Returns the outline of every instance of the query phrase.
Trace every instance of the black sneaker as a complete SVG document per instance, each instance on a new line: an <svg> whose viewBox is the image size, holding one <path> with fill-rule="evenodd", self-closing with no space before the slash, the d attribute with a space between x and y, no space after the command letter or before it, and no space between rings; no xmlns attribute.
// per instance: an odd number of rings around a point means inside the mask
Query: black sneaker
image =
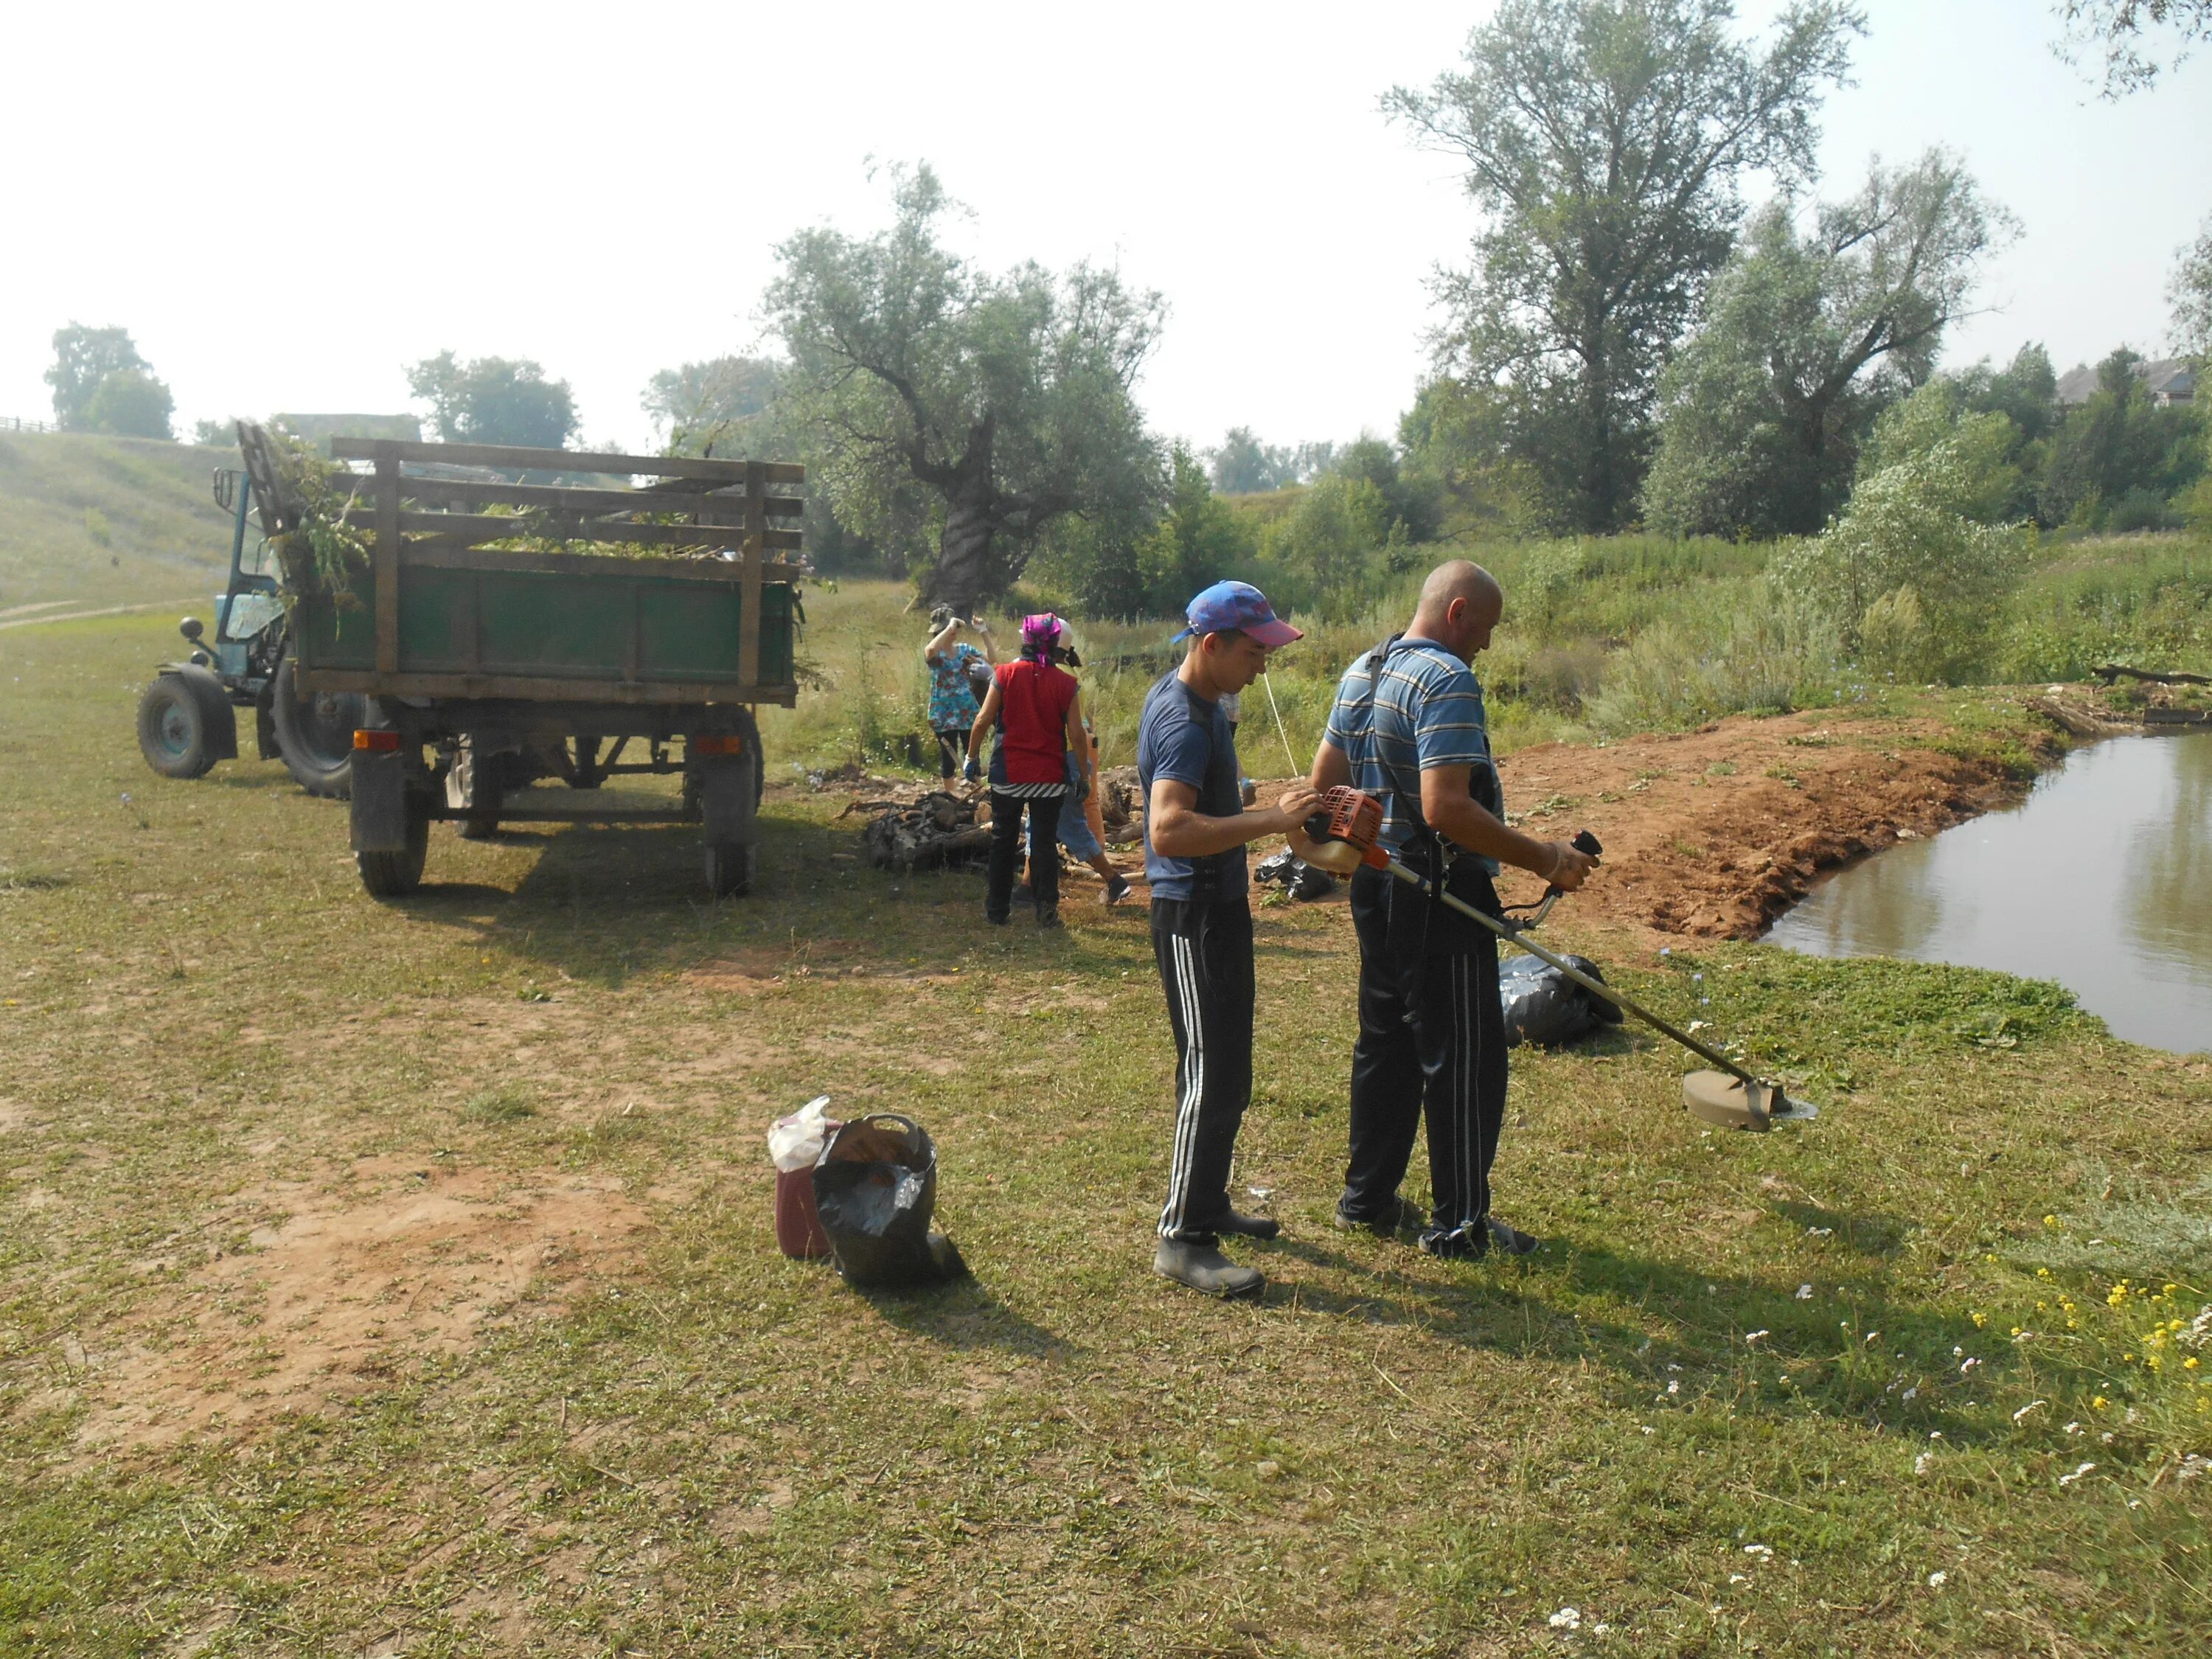
<svg viewBox="0 0 2212 1659"><path fill-rule="evenodd" d="M1340 1199L1334 1211L1334 1224L1345 1231L1367 1231L1384 1238L1394 1237L1405 1231L1416 1231L1426 1226L1428 1217L1421 1207L1401 1197L1394 1196L1382 1211L1373 1217L1356 1217L1346 1212Z"/></svg>
<svg viewBox="0 0 2212 1659"><path fill-rule="evenodd" d="M1514 1255L1525 1255L1533 1252L1539 1247L1540 1241L1533 1236L1519 1231L1492 1217L1487 1219L1486 1225L1491 1245Z"/></svg>
<svg viewBox="0 0 2212 1659"><path fill-rule="evenodd" d="M1116 905L1127 898L1132 890L1132 884L1125 878L1117 873L1109 878L1106 884L1103 902L1109 906Z"/></svg>
<svg viewBox="0 0 2212 1659"><path fill-rule="evenodd" d="M1476 1224L1451 1228L1432 1225L1420 1234L1417 1243L1422 1251L1442 1259L1475 1260L1484 1257L1489 1247L1490 1237L1487 1226Z"/></svg>
<svg viewBox="0 0 2212 1659"><path fill-rule="evenodd" d="M1040 929L1051 930L1060 929L1065 926L1056 909L1040 909L1036 915L1036 925Z"/></svg>

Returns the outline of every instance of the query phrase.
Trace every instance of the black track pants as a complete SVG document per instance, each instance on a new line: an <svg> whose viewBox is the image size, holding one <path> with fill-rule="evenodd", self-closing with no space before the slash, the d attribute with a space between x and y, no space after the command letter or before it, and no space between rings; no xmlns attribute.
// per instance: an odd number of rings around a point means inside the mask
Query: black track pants
<svg viewBox="0 0 2212 1659"><path fill-rule="evenodd" d="M1350 1108L1350 1152L1341 1209L1347 1216L1370 1219L1388 1209L1407 1169L1414 1134L1426 1115L1435 1224L1449 1228L1483 1222L1490 1209L1489 1175L1498 1146L1508 1079L1495 939L1474 924L1447 915L1425 930L1418 912L1429 902L1383 872L1362 869L1355 877L1350 899L1362 955L1358 995L1359 1035L1353 1052Z"/></svg>
<svg viewBox="0 0 2212 1659"><path fill-rule="evenodd" d="M1032 860L1030 872L1031 896L1038 915L1056 911L1060 867L1056 848L1059 818L1065 796L1011 797L994 789L992 793L992 842L987 878L987 918L997 922L1008 920L1017 868L1022 856L1020 831L1023 810L1027 808L1035 845L1051 850L1051 855Z"/></svg>
<svg viewBox="0 0 2212 1659"><path fill-rule="evenodd" d="M969 732L967 727L938 729L933 733L939 745L941 780L951 781L965 762Z"/></svg>
<svg viewBox="0 0 2212 1659"><path fill-rule="evenodd" d="M1251 1092L1255 985L1252 918L1247 899L1242 894L1231 901L1206 902L1154 899L1152 907L1152 934L1177 1052L1176 1115L1168 1196L1158 1226L1160 1237L1208 1245L1217 1243L1216 1227L1231 1208L1227 1189L1234 1144Z"/></svg>

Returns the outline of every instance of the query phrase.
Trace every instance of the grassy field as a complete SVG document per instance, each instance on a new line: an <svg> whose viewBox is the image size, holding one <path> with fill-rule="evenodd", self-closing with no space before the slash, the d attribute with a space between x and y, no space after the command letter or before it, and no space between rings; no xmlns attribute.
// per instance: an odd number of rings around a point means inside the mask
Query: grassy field
<svg viewBox="0 0 2212 1659"><path fill-rule="evenodd" d="M2189 1653L2212 1619L2212 1394L2201 1382L2212 1285L2212 1067L2117 1042L2051 987L1936 966L1812 961L1747 945L1653 955L1567 921L1552 930L1663 1008L1711 1019L1822 1101L1820 1121L1765 1138L1709 1133L1680 1111L1675 1054L1632 1038L1518 1060L1499 1177L1501 1213L1548 1241L1525 1263L1445 1264L1328 1225L1342 1152L1353 957L1342 907L1260 910L1259 1084L1236 1176L1285 1222L1263 1305L1222 1308L1170 1290L1146 1272L1168 1150L1170 1051L1142 915L1073 902L1064 936L986 930L975 878L872 872L836 791L775 795L755 898L708 902L689 830L433 836L429 888L404 904L367 901L345 854L344 812L250 760L190 784L155 780L135 753L131 701L172 624L148 617L0 634L0 1654L1309 1655ZM814 1093L919 1116L941 1147L941 1218L975 1269L973 1282L913 1297L866 1297L774 1251L765 1125ZM830 757L911 685L915 629L879 588L811 596L815 690L769 729L772 778Z"/></svg>

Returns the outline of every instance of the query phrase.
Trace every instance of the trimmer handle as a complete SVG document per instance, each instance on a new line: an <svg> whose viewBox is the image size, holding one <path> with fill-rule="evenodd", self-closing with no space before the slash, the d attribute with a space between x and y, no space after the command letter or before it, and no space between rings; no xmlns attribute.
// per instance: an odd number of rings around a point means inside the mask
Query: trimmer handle
<svg viewBox="0 0 2212 1659"><path fill-rule="evenodd" d="M1570 844L1577 850L1596 860L1603 852L1602 846L1596 836L1586 828L1576 834ZM1552 899L1564 894L1565 890L1556 885L1547 885L1545 897L1547 903Z"/></svg>

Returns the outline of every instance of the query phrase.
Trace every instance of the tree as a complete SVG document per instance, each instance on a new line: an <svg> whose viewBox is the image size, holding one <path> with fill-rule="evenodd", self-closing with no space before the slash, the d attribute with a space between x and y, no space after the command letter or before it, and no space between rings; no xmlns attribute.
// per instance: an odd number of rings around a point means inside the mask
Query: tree
<svg viewBox="0 0 2212 1659"><path fill-rule="evenodd" d="M921 599L965 610L1018 576L1045 531L1065 515L1110 517L1158 494L1162 459L1131 393L1133 380L1158 339L1164 305L1157 293L1132 293L1115 273L1081 264L1059 276L1028 263L997 276L976 269L939 242L937 222L951 204L927 165L894 174L892 227L866 240L826 228L800 231L777 249L782 267L764 302L789 356L791 398L839 517L865 535L890 525L900 494L920 485L942 515L938 557L921 578Z"/></svg>
<svg viewBox="0 0 2212 1659"><path fill-rule="evenodd" d="M541 365L533 361L487 357L460 362L450 349L413 364L406 372L412 395L431 406L431 422L442 441L549 448L565 447L580 426L568 382L548 380Z"/></svg>
<svg viewBox="0 0 2212 1659"><path fill-rule="evenodd" d="M2083 404L2069 411L2052 440L2039 489L2038 510L2046 524L2076 522L2099 529L2125 530L2169 526L2179 515L2171 504L2202 477L2206 461L2203 422L2192 407L2156 407L2146 394L2139 374L2140 355L2123 346L2098 364L2098 388Z"/></svg>
<svg viewBox="0 0 2212 1659"><path fill-rule="evenodd" d="M173 403L168 389L141 356L127 330L120 327L91 328L72 322L52 336L56 361L44 375L51 388L57 423L65 429L102 431L122 435L168 438ZM127 379L100 398L110 380Z"/></svg>
<svg viewBox="0 0 2212 1659"><path fill-rule="evenodd" d="M2112 101L2153 85L2163 70L2179 67L2195 45L2212 39L2212 0L2061 0L2057 8L2064 29L2054 50L2067 63L2081 68L2084 57L2100 59L2100 96ZM2146 39L2154 35L2163 39L2163 46L2145 47Z"/></svg>
<svg viewBox="0 0 2212 1659"><path fill-rule="evenodd" d="M1297 480L1295 452L1283 447L1261 444L1248 426L1229 428L1220 446L1206 453L1211 465L1212 488L1224 494L1235 495L1269 492Z"/></svg>
<svg viewBox="0 0 2212 1659"><path fill-rule="evenodd" d="M82 412L81 424L85 430L117 435L164 440L171 440L173 400L167 385L144 369L127 368L104 376Z"/></svg>
<svg viewBox="0 0 2212 1659"><path fill-rule="evenodd" d="M1168 497L1165 510L1137 552L1145 587L1144 597L1153 615L1178 614L1193 596L1212 583L1236 574L1255 553L1253 536L1237 513L1215 494L1205 469L1186 447L1177 443L1170 456Z"/></svg>
<svg viewBox="0 0 2212 1659"><path fill-rule="evenodd" d="M1836 631L1846 651L1876 667L1907 679L1957 679L1972 674L1985 659L1997 613L2027 568L2018 533L1974 522L1970 517L1976 479L1957 443L1947 439L1863 478L1844 514L1820 536L1793 544L1775 562L1777 585L1799 605Z"/></svg>
<svg viewBox="0 0 2212 1659"><path fill-rule="evenodd" d="M1881 408L1929 378L1945 329L1966 312L1984 255L2017 233L2009 214L1983 199L1958 158L1935 149L1909 168L1873 167L1866 185L1849 200L1818 209L1811 231L1800 235L1784 204L1759 213L1742 247L1715 284L1706 324L1671 364L1662 381L1663 435L1643 495L1647 520L1670 533L1811 534L1840 506L1853 473L1857 443Z"/></svg>
<svg viewBox="0 0 2212 1659"><path fill-rule="evenodd" d="M658 428L665 429L672 452L750 456L755 452L770 459L762 444L772 423L763 420L781 388L784 365L766 358L726 356L654 374L641 404Z"/></svg>
<svg viewBox="0 0 2212 1659"><path fill-rule="evenodd" d="M1556 520L1589 531L1614 528L1629 514L1642 477L1656 378L1711 277L1729 254L1741 210L1735 182L1746 169L1763 169L1786 186L1814 168L1814 112L1825 86L1844 78L1849 37L1864 30L1859 12L1840 0L1796 0L1783 12L1772 46L1756 53L1729 38L1727 0L1505 0L1492 20L1469 34L1463 73L1445 73L1427 94L1399 87L1383 99L1384 112L1412 126L1422 142L1465 159L1468 191L1490 220L1474 240L1473 269L1443 278L1440 291L1452 314L1442 351L1445 367L1510 392L1514 450L1537 471Z"/></svg>
<svg viewBox="0 0 2212 1659"><path fill-rule="evenodd" d="M2166 290L2172 309L2173 341L2178 352L2196 358L2203 367L2212 358L2212 216L2209 216L2194 244L2178 251L2176 267Z"/></svg>

